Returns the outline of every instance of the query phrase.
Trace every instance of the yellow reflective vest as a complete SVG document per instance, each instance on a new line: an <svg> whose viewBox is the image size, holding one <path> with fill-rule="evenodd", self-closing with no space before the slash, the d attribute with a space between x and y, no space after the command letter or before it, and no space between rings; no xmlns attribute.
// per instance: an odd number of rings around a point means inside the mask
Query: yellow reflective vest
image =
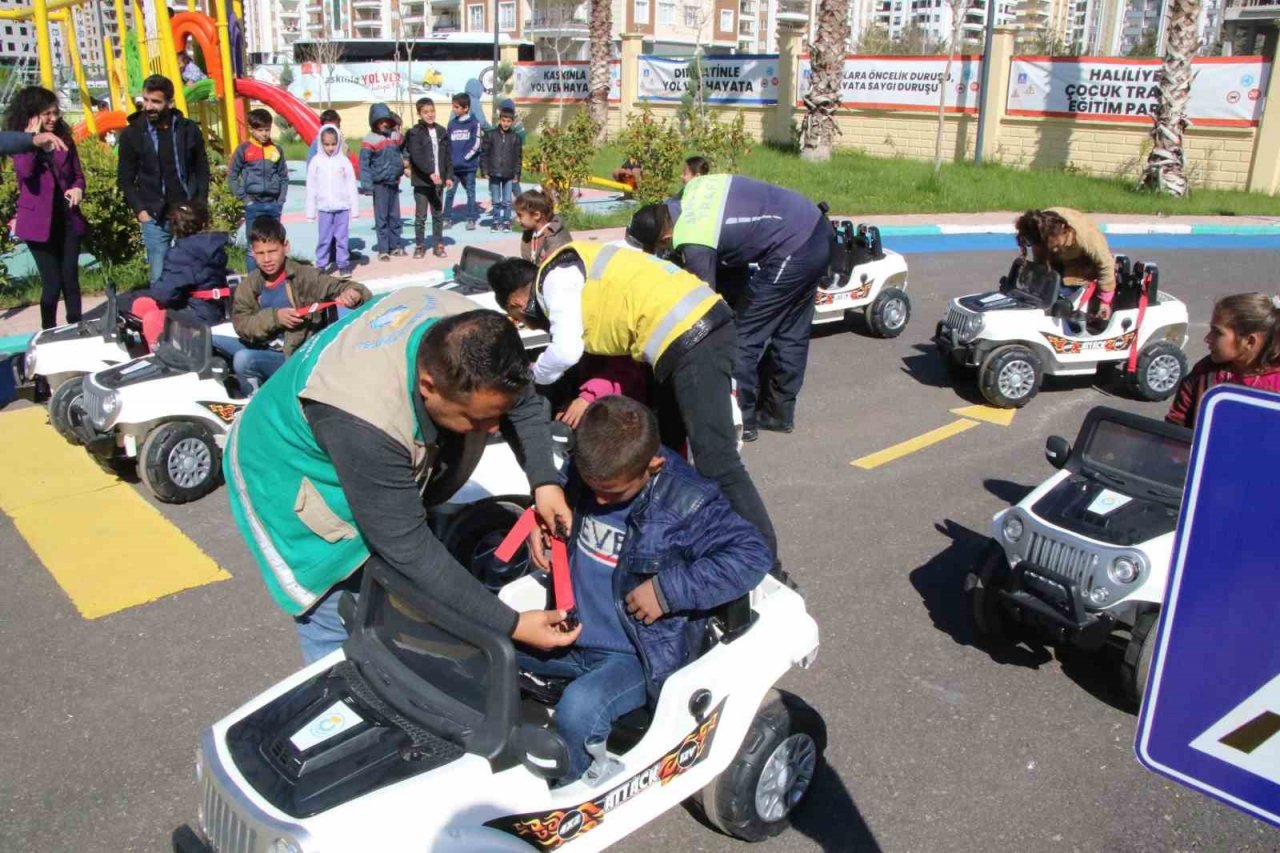
<svg viewBox="0 0 1280 853"><path fill-rule="evenodd" d="M562 247L547 258L539 269L534 296L543 307L542 283L547 273L569 252L580 258L586 269L582 300L584 349L587 353L605 356L629 356L635 360L654 366L666 350L719 302L721 298L698 278L665 261L619 243L600 244L574 241Z"/></svg>

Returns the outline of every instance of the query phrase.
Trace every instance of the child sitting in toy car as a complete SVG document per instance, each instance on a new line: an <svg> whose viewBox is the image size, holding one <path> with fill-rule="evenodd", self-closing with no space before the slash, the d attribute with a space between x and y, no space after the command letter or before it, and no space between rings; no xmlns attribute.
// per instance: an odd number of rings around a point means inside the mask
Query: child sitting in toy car
<svg viewBox="0 0 1280 853"><path fill-rule="evenodd" d="M678 455L660 445L656 416L645 406L624 396L608 396L593 402L580 419L574 456L566 469L566 496L574 509L574 528L569 546L572 583L582 632L574 646L548 654L518 652L520 668L539 675L572 679L556 706L555 725L570 751L569 771L558 783L566 784L580 778L592 764L587 745L604 742L615 719L657 697L662 681L693 658L709 610L743 596L761 581L774 560L757 528L737 515L714 483L700 476ZM534 554L535 562L546 563L541 554Z"/></svg>
<svg viewBox="0 0 1280 853"><path fill-rule="evenodd" d="M1090 283L1096 283L1096 289L1085 311L1103 323L1110 318L1112 301L1116 290L1115 260L1101 231L1084 213L1064 207L1056 207L1042 210L1028 210L1017 219L1015 225L1018 242L1024 256L1029 248L1034 261L1048 264L1063 276L1063 285L1081 290Z"/></svg>

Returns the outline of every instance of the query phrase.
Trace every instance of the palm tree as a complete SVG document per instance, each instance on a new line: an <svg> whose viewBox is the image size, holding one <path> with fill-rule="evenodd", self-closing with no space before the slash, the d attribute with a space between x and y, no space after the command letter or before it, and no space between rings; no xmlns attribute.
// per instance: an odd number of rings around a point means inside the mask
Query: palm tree
<svg viewBox="0 0 1280 853"><path fill-rule="evenodd" d="M612 35L611 0L590 0L589 37L590 41L589 96L588 107L590 116L597 126L599 137L603 139L607 125Z"/></svg>
<svg viewBox="0 0 1280 853"><path fill-rule="evenodd" d="M1200 0L1169 0L1169 16L1166 29L1166 53L1158 80L1159 94L1151 131L1152 147L1139 186L1181 197L1188 192L1183 144L1183 134L1188 124L1186 114L1192 79L1192 60L1199 43L1197 31Z"/></svg>
<svg viewBox="0 0 1280 853"><path fill-rule="evenodd" d="M818 7L816 31L811 47L811 69L810 86L802 99L807 111L801 127L801 158L811 162L827 162L831 158L834 136L840 132L833 115L840 104L844 62L850 36L848 8L849 0L821 0Z"/></svg>

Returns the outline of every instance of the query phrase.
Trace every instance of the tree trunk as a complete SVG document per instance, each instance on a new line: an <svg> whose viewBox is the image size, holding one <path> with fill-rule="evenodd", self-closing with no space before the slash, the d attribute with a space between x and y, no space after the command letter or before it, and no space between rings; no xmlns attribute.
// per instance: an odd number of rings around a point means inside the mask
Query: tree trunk
<svg viewBox="0 0 1280 853"><path fill-rule="evenodd" d="M1193 75L1191 61L1198 47L1197 23L1199 16L1199 0L1170 0L1166 33L1166 53L1157 83L1160 91L1151 131L1152 147L1139 186L1179 197L1186 195L1189 189L1185 171L1185 153L1183 147L1183 134L1187 126L1186 112Z"/></svg>
<svg viewBox="0 0 1280 853"><path fill-rule="evenodd" d="M839 131L834 116L840 103L844 61L849 45L850 32L848 10L850 0L819 0L815 38L811 45L811 70L810 87L802 99L807 111L801 129L801 159L812 162L827 162L831 159L834 137Z"/></svg>
<svg viewBox="0 0 1280 853"><path fill-rule="evenodd" d="M590 49L588 113L597 126L599 138L602 142L606 134L608 111L608 96L610 85L610 68L612 36L611 3L607 0L590 0L590 22L589 27Z"/></svg>
<svg viewBox="0 0 1280 853"><path fill-rule="evenodd" d="M942 153L945 122L945 104L951 78L950 74L962 30L964 18L969 6L968 0L954 0L951 5L953 16L953 24L944 71L941 79L935 141L934 173L939 174L942 164Z"/></svg>

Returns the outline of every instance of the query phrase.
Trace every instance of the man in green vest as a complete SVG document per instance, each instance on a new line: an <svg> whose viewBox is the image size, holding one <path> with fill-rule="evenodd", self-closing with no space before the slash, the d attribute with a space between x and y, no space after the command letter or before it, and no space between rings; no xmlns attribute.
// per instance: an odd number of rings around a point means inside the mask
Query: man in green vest
<svg viewBox="0 0 1280 853"><path fill-rule="evenodd" d="M490 434L500 429L516 450L530 482L539 516L548 529L570 528L571 518L552 458L549 422L541 400L534 394L524 349L514 324L497 312L478 310L467 297L432 288L409 287L374 300L312 338L293 355L244 409L227 439L224 466L233 516L277 605L294 618L306 662L312 662L339 648L347 636L336 612L340 592L358 590L361 567L379 559L423 587L442 602L526 644L543 650L572 643L578 631L565 631L562 611L515 612L492 595L450 555L429 528L425 508L445 501L471 476Z"/></svg>

